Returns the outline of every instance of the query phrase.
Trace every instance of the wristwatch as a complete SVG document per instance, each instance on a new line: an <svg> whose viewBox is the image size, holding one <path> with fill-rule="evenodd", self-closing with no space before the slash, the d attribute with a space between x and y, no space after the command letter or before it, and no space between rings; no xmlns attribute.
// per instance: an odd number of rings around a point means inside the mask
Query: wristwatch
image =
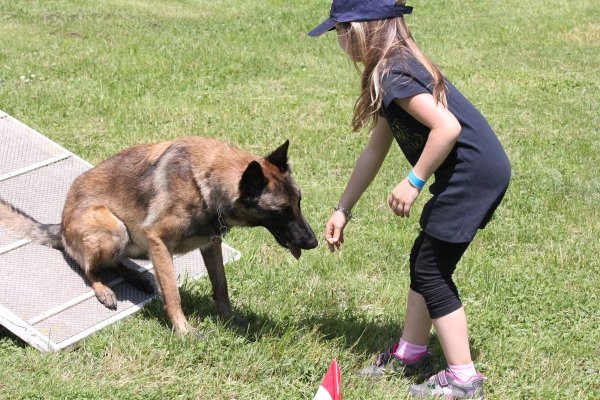
<svg viewBox="0 0 600 400"><path fill-rule="evenodd" d="M351 220L353 216L351 210L345 208L338 205L337 205L333 207L335 211L340 211L345 217L347 221L349 221Z"/></svg>

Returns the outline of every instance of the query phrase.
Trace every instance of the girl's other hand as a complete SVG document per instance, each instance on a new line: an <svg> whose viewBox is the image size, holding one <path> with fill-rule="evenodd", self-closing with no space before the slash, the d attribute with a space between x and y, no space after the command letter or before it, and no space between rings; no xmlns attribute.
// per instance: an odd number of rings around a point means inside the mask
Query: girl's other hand
<svg viewBox="0 0 600 400"><path fill-rule="evenodd" d="M404 179L393 189L388 198L388 204L396 216L405 217L410 217L410 209L421 191L409 183L408 179Z"/></svg>
<svg viewBox="0 0 600 400"><path fill-rule="evenodd" d="M339 250L344 241L343 231L347 223L347 220L343 213L336 210L331 216L326 225L325 232L325 237L329 249L332 253L337 249Z"/></svg>

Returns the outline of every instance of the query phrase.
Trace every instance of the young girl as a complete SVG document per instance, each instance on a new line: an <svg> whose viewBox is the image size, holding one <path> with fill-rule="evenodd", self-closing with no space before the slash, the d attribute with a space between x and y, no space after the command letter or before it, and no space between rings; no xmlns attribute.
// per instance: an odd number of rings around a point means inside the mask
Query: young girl
<svg viewBox="0 0 600 400"><path fill-rule="evenodd" d="M333 0L329 18L308 34L314 37L335 29L341 47L355 63L362 64L361 93L354 107L353 127L356 132L371 122L372 130L367 146L360 155L338 204L326 225L325 235L330 251L338 250L344 241L343 231L351 216L351 210L376 175L394 139L413 168L392 191L388 199L389 206L398 217L409 217L412 206L428 179L433 175L434 182L429 189L433 196L425 205L420 218L421 230L410 252L410 281L405 324L400 341L378 357L375 364L360 372L365 376L378 376L390 372L409 371L426 363L428 356L427 345L433 323L449 366L424 383L411 387L411 394L418 397L441 396L448 398L483 398L483 376L475 370L470 353L466 316L452 277L455 267L478 230L484 228L503 197L509 183L510 167L508 159L492 129L484 118L440 72L418 48L404 22L403 15L413 11L403 0Z"/></svg>

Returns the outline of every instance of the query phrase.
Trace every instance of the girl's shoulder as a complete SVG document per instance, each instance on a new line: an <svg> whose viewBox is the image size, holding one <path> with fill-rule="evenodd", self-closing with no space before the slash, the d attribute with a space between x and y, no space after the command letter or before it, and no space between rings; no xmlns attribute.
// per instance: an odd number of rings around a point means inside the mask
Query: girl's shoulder
<svg viewBox="0 0 600 400"><path fill-rule="evenodd" d="M403 53L388 59L383 78L386 79L402 77L402 76L419 80L431 80L431 75L422 63L413 55L411 53L403 52Z"/></svg>
<svg viewBox="0 0 600 400"><path fill-rule="evenodd" d="M431 93L434 82L433 77L417 58L410 54L390 58L383 74L381 81L382 89L388 99L392 97L401 98L420 93Z"/></svg>

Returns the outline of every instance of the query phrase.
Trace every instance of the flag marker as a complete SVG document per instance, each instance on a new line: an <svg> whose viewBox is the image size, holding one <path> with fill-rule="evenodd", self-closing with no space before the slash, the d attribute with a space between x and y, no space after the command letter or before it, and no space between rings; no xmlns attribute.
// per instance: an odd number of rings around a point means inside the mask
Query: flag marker
<svg viewBox="0 0 600 400"><path fill-rule="evenodd" d="M313 400L342 400L341 387L341 372L336 360L333 359Z"/></svg>

